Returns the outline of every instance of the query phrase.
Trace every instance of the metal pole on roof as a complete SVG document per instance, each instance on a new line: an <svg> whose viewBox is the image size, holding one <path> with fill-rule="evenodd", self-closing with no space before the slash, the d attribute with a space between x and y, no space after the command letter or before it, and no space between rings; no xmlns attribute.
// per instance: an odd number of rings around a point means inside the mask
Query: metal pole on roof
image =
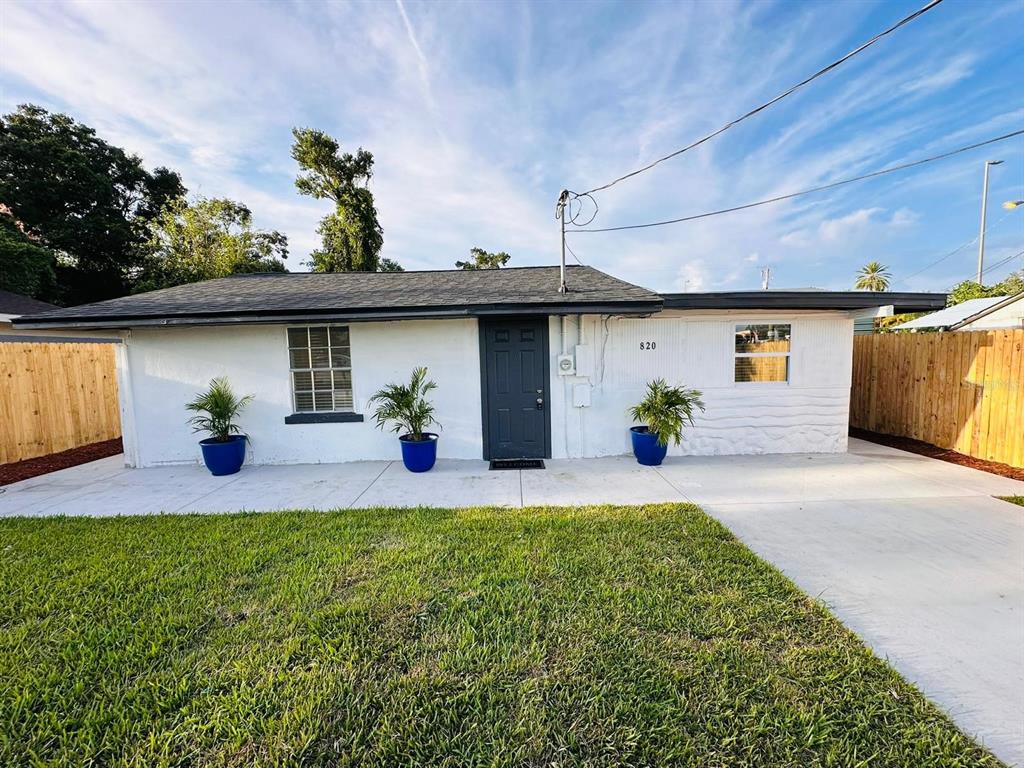
<svg viewBox="0 0 1024 768"><path fill-rule="evenodd" d="M976 282L982 286L985 240L987 201L989 178L989 171L991 166L1000 164L1004 161L999 160L993 161L990 160L985 162L984 171L983 190L981 208L978 259Z"/></svg>
<svg viewBox="0 0 1024 768"><path fill-rule="evenodd" d="M556 213L561 222L561 248L559 292L563 293L567 292L566 276L566 242L565 217L566 206L568 199L568 191L563 189L559 196L556 208Z"/></svg>

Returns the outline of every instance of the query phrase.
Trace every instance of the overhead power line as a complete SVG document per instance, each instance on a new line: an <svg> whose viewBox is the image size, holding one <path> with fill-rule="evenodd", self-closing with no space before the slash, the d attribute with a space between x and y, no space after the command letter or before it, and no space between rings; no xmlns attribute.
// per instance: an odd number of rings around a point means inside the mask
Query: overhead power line
<svg viewBox="0 0 1024 768"><path fill-rule="evenodd" d="M921 16L942 2L944 0L932 0L924 6L873 37L861 45L770 100L754 108L711 133L691 143L640 168L580 194L584 196L596 192L604 190L620 182L647 171L664 162L688 151L723 133L743 121L755 115L789 96L814 80L826 74L873 45L886 36Z"/></svg>
<svg viewBox="0 0 1024 768"><path fill-rule="evenodd" d="M566 247L568 251L580 266L585 266L584 264L575 253L568 245L566 242Z"/></svg>
<svg viewBox="0 0 1024 768"><path fill-rule="evenodd" d="M968 247L976 243L981 235L975 235L972 239L966 242L932 262L916 271L901 278L899 282L905 283L910 279L926 271L939 264ZM1010 215L1011 211L1006 211L1001 217L991 224L988 224L985 229L986 233L1005 219Z"/></svg>
<svg viewBox="0 0 1024 768"><path fill-rule="evenodd" d="M886 168L869 173L796 192L786 194L754 202L708 212L666 220L639 224L600 228L582 228L567 231L571 233L587 233L607 232L647 228L691 221L757 207L835 188L852 183L908 169L947 158L1024 134L1024 130L1018 130L1010 133L930 157Z"/></svg>
<svg viewBox="0 0 1024 768"><path fill-rule="evenodd" d="M1003 259L985 268L982 272L983 275L993 269L995 269L1023 255L1024 255L1024 250Z"/></svg>

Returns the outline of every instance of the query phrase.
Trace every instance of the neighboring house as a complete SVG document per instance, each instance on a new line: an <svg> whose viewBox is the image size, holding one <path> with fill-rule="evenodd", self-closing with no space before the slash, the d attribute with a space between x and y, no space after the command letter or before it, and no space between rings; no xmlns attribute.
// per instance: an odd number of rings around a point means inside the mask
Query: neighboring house
<svg viewBox="0 0 1024 768"><path fill-rule="evenodd" d="M921 331L948 330L987 330L1003 328L1024 328L1024 293L1009 297L1002 296L971 299L895 326L894 330Z"/></svg>
<svg viewBox="0 0 1024 768"><path fill-rule="evenodd" d="M113 331L68 334L62 331L46 330L27 331L13 328L13 323L15 319L25 315L36 315L60 308L55 305L0 289L0 342L98 342L115 343L119 341L118 334Z"/></svg>
<svg viewBox="0 0 1024 768"><path fill-rule="evenodd" d="M37 314L58 308L56 306L25 296L0 289L0 334L7 332L11 329L11 321L20 316L30 314Z"/></svg>
<svg viewBox="0 0 1024 768"><path fill-rule="evenodd" d="M227 376L238 393L255 395L241 419L256 463L335 462L398 457L398 440L374 427L368 400L383 384L408 380L413 367L424 365L439 386L432 394L442 426L438 454L447 458L591 457L629 452L627 408L642 398L647 381L660 377L703 390L707 408L674 453L729 454L814 451L834 452L846 450L854 317L890 312L922 312L945 305L944 294L800 291L658 294L582 265L567 268L568 292L559 293L559 267L383 273L241 275L135 295L17 320L22 329L116 329L121 335L119 368L126 460L131 467L199 461L199 452L183 406L215 376Z"/></svg>
<svg viewBox="0 0 1024 768"><path fill-rule="evenodd" d="M875 317L864 317L855 319L854 324L854 335L869 335L876 332L875 321Z"/></svg>
<svg viewBox="0 0 1024 768"><path fill-rule="evenodd" d="M1004 297L998 302L980 310L950 328L955 331L967 331L1005 329L1024 329L1024 292L1012 296Z"/></svg>

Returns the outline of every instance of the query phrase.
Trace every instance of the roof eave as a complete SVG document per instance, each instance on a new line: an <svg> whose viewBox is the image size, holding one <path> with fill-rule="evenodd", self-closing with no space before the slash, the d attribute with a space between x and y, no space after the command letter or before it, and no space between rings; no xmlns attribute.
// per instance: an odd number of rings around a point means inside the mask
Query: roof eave
<svg viewBox="0 0 1024 768"><path fill-rule="evenodd" d="M84 316L47 319L26 317L13 322L14 327L21 329L127 329L139 327L169 327L223 325L343 322L362 322L425 319L454 319L468 317L512 315L612 314L633 315L646 315L662 310L662 300L631 301L547 304L530 303L477 305L462 307L433 307L378 310L354 310L334 309L294 312L202 313L167 316L124 316L120 317Z"/></svg>
<svg viewBox="0 0 1024 768"><path fill-rule="evenodd" d="M946 304L946 294L936 293L796 291L743 291L738 292L690 293L662 294L666 309L730 309L753 310L828 310L845 311L887 306L892 306L895 314L929 311L944 308Z"/></svg>

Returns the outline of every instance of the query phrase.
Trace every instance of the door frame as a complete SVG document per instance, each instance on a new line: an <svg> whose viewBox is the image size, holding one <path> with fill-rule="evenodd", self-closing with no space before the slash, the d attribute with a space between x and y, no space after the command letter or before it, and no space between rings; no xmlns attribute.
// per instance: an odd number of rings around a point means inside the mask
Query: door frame
<svg viewBox="0 0 1024 768"><path fill-rule="evenodd" d="M544 454L542 458L551 458L551 401L550 348L549 344L550 330L550 321L548 315L501 315L501 316L478 317L482 422L482 456L484 460L491 460L490 441L490 425L489 412L490 406L487 382L487 329L491 326L523 320L535 321L542 326L541 340L542 354L542 372L544 383Z"/></svg>

